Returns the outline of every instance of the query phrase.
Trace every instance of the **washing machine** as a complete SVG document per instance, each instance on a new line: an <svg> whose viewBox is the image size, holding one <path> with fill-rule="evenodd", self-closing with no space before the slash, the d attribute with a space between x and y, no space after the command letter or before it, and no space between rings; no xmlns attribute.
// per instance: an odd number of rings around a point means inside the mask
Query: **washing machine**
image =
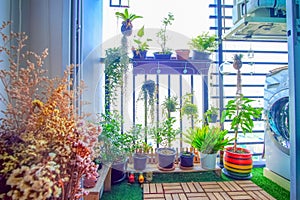
<svg viewBox="0 0 300 200"><path fill-rule="evenodd" d="M265 151L266 167L273 172L289 180L290 180L290 145L289 122L289 88L288 67L282 67L276 69L272 71L267 75L265 84L264 93L264 111L266 120L265 127Z"/></svg>

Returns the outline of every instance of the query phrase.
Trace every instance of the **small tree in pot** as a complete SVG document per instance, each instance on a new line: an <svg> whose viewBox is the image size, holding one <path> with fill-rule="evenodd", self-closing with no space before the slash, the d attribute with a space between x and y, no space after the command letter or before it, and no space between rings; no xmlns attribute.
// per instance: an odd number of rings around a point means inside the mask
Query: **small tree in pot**
<svg viewBox="0 0 300 200"><path fill-rule="evenodd" d="M151 133L156 142L157 146L156 152L158 155L158 168L162 170L171 170L176 169L174 165L176 152L174 148L171 148L171 142L175 140L176 136L180 133L180 129L174 129L173 127L176 120L174 117L167 117L164 121L160 123L156 126L152 128L151 129ZM164 147L160 147L161 144Z"/></svg>
<svg viewBox="0 0 300 200"><path fill-rule="evenodd" d="M174 20L174 16L173 14L169 12L167 17L163 18L162 25L162 26L159 32L156 33L156 35L158 39L158 43L160 44L161 49L162 50L158 52L154 52L154 57L157 59L170 59L172 54L171 49L167 48L167 42L168 38L167 31L167 27L170 25L172 25L172 23Z"/></svg>
<svg viewBox="0 0 300 200"><path fill-rule="evenodd" d="M225 110L223 110L221 120L222 124L228 118L231 122L230 127L234 132L234 143L233 147L227 147L225 151L224 160L224 167L223 172L227 175L233 178L238 179L248 179L252 177L251 171L252 169L252 156L251 152L247 149L237 147L238 133L240 129L244 135L247 133L252 133L254 126L253 118L260 118L263 108L257 108L252 106L251 103L255 101L247 98L242 94L241 81L241 74L240 70L242 66L242 60L241 62L242 55L234 55L234 61L233 66L237 71L237 87L236 98L232 100L228 101L227 105L225 106Z"/></svg>
<svg viewBox="0 0 300 200"><path fill-rule="evenodd" d="M152 147L145 142L143 136L141 135L142 129L142 125L140 124L136 124L131 128L129 136L130 135L134 136L133 137L132 144L131 144L133 151L133 161L134 161L133 165L135 170L139 170L141 171L145 169L146 167L148 156L147 154Z"/></svg>

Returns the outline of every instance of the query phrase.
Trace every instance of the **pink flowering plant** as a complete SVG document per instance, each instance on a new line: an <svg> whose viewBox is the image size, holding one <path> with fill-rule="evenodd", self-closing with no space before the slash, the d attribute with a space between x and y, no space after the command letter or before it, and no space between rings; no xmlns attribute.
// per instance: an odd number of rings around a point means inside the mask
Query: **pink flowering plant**
<svg viewBox="0 0 300 200"><path fill-rule="evenodd" d="M83 83L78 87L73 86L71 77L73 66L68 67L62 78L47 78L47 70L43 69L43 64L48 54L47 49L40 54L24 50L25 42L28 38L25 33L14 33L4 34L10 25L10 22L4 22L0 28L1 39L0 44L0 112L0 199L12 199L25 200L32 199L39 200L50 199L67 200L79 199L86 194L81 184L83 179L97 175L97 167L93 161L96 156L95 150L101 130L100 126L86 119L87 115L79 115L74 103L77 96L83 93Z"/></svg>

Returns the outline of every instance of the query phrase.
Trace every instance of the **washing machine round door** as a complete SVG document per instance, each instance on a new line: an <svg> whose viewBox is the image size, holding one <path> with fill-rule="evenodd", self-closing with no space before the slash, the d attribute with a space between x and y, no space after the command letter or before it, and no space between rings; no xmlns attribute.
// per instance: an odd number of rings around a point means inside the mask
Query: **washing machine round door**
<svg viewBox="0 0 300 200"><path fill-rule="evenodd" d="M288 89L286 89L281 91L275 95L270 100L270 105L268 115L268 121L270 129L269 133L272 135L272 139L274 143L280 150L289 155L290 143L289 138L290 140L289 127L289 104Z"/></svg>

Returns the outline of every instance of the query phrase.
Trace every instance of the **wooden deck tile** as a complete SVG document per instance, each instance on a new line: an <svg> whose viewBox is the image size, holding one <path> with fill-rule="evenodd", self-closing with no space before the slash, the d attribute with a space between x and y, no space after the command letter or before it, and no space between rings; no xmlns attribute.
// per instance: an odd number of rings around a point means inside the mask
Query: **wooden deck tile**
<svg viewBox="0 0 300 200"><path fill-rule="evenodd" d="M144 194L144 199L152 199L163 198L164 200L164 194Z"/></svg>
<svg viewBox="0 0 300 200"><path fill-rule="evenodd" d="M232 181L227 181L229 182L225 182L227 183L231 185L233 185L231 186L235 188L235 191L240 191L244 190L240 187L239 186L236 182Z"/></svg>
<svg viewBox="0 0 300 200"><path fill-rule="evenodd" d="M190 189L191 192L197 192L197 191L192 182L188 182L187 184Z"/></svg>
<svg viewBox="0 0 300 200"><path fill-rule="evenodd" d="M245 192L244 191L242 192L236 191L238 192L228 192L228 195L234 200L242 200L240 199L244 200L251 199L253 198L250 196Z"/></svg>
<svg viewBox="0 0 300 200"><path fill-rule="evenodd" d="M156 189L157 193L163 193L163 187L161 183L157 183L156 185Z"/></svg>
<svg viewBox="0 0 300 200"><path fill-rule="evenodd" d="M216 198L218 200L224 200L223 196L218 192L213 192L213 194Z"/></svg>
<svg viewBox="0 0 300 200"><path fill-rule="evenodd" d="M146 194L150 193L150 189L148 188L150 188L150 184L144 184L143 187L143 193Z"/></svg>
<svg viewBox="0 0 300 200"><path fill-rule="evenodd" d="M231 200L230 196L225 192L220 192L221 196L225 199L223 200Z"/></svg>
<svg viewBox="0 0 300 200"><path fill-rule="evenodd" d="M218 183L223 190L226 191L231 191L229 187L226 187L228 186L224 183L226 182L218 182Z"/></svg>
<svg viewBox="0 0 300 200"><path fill-rule="evenodd" d="M211 200L218 200L213 193L209 192L210 193L207 193L208 198Z"/></svg>
<svg viewBox="0 0 300 200"><path fill-rule="evenodd" d="M245 200L249 199L262 200L276 200L262 189L252 182L247 180L248 181L236 181L214 182L197 182L175 183L145 183L143 188L144 196L144 200L200 200L198 199L205 200L241 200L239 199Z"/></svg>
<svg viewBox="0 0 300 200"><path fill-rule="evenodd" d="M153 183L151 183L150 186L150 193L157 193L156 190L156 185Z"/></svg>
<svg viewBox="0 0 300 200"><path fill-rule="evenodd" d="M186 193L186 195L188 198L193 197L202 197L200 198L204 197L207 197L207 194L205 193Z"/></svg>
<svg viewBox="0 0 300 200"><path fill-rule="evenodd" d="M180 200L179 195L177 194L172 194L172 200Z"/></svg>
<svg viewBox="0 0 300 200"><path fill-rule="evenodd" d="M190 192L190 190L187 184L188 183L181 183L181 185L183 189L184 192L186 193Z"/></svg>
<svg viewBox="0 0 300 200"><path fill-rule="evenodd" d="M195 187L198 193L199 192L204 192L203 188L201 186L198 182L194 182L193 184Z"/></svg>
<svg viewBox="0 0 300 200"><path fill-rule="evenodd" d="M172 198L171 194L165 194L165 199L168 200L172 200Z"/></svg>
<svg viewBox="0 0 300 200"><path fill-rule="evenodd" d="M184 193L180 193L179 195L179 199L182 200L187 200L187 198L185 194Z"/></svg>

